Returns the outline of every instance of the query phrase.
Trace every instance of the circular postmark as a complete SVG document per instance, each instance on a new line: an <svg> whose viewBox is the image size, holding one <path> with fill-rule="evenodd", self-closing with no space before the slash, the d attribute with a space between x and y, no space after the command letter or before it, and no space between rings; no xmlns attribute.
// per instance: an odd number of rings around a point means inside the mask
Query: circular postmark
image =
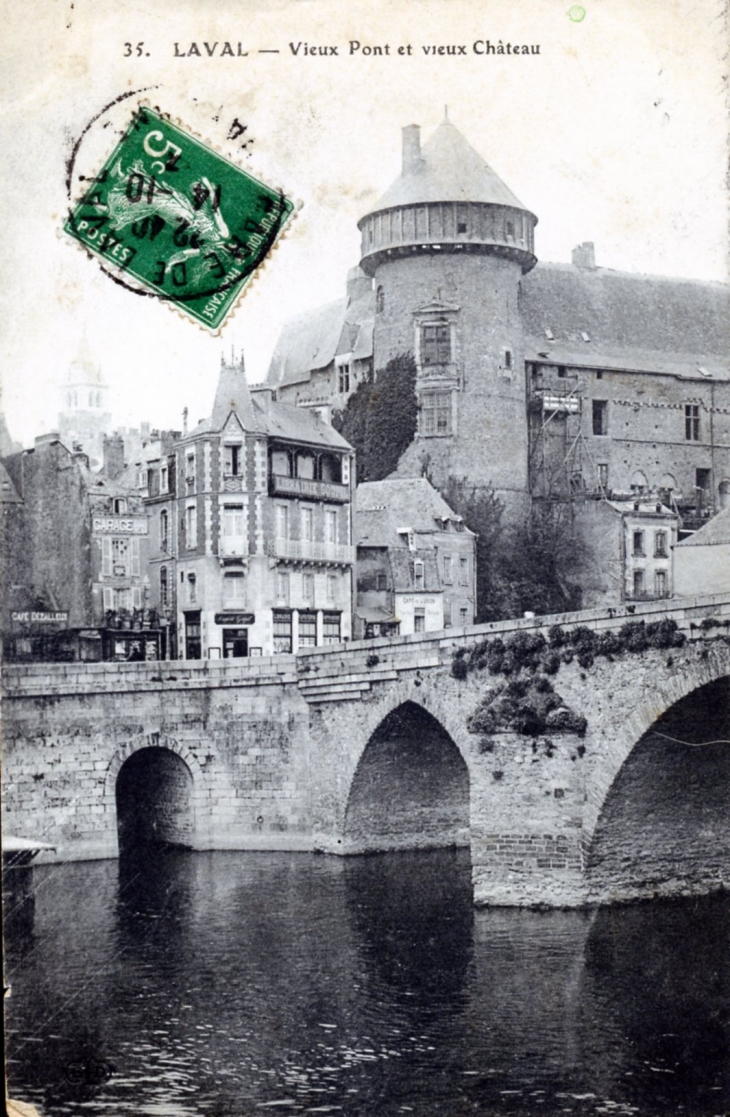
<svg viewBox="0 0 730 1117"><path fill-rule="evenodd" d="M586 9L579 5L572 5L568 11L568 15L571 21L576 22L582 22L586 16Z"/></svg>
<svg viewBox="0 0 730 1117"><path fill-rule="evenodd" d="M295 207L282 191L272 188L222 156L156 108L139 103L130 118L127 105L125 127L114 129L121 137L103 162L86 151L83 170L79 165L80 145L93 126L98 148L101 133L113 123L109 112L118 112L120 104L141 91L118 98L95 116L75 143L69 161L67 179L69 207L63 230L98 259L104 273L134 294L157 298L174 304L205 326L217 330L245 285L268 254Z"/></svg>

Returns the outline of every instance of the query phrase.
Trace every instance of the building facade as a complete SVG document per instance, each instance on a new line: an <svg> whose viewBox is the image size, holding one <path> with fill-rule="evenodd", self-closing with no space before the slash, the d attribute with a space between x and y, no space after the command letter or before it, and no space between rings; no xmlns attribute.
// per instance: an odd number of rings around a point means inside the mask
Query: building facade
<svg viewBox="0 0 730 1117"><path fill-rule="evenodd" d="M425 478L363 483L358 487L356 500L357 590L355 613L355 635L361 638L410 634L472 624L475 613L475 537Z"/></svg>
<svg viewBox="0 0 730 1117"><path fill-rule="evenodd" d="M145 502L150 518L150 582L152 603L176 631L170 642L179 658L240 658L251 655L270 655L350 639L354 557L351 517L354 482L353 453L349 445L313 411L278 403L270 390L249 391L242 361L222 364L212 415L165 448L148 465L148 489Z"/></svg>
<svg viewBox="0 0 730 1117"><path fill-rule="evenodd" d="M656 501L678 514L682 535L695 530L730 502L730 290L726 285L613 271L596 266L594 245L587 241L574 250L570 265L538 262L534 239L537 220L446 118L422 148L417 126L404 128L402 173L359 225L362 238L360 270L371 279L371 291L362 291L350 313L363 325L373 321L372 366L376 374L396 354L411 353L417 365L417 435L401 457L394 476L419 477L425 472L442 491L453 476L500 495L508 515L522 516L534 501ZM280 399L303 400L315 381L315 365L305 356L324 342L316 311L298 321L299 336L307 332L307 351L300 351L295 384L276 378L289 359L294 336L283 331L269 375L271 383L280 382Z"/></svg>

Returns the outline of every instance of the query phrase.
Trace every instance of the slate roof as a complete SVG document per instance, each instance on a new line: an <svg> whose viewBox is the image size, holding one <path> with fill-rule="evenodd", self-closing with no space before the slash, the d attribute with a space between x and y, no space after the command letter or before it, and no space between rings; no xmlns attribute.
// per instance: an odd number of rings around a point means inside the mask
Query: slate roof
<svg viewBox="0 0 730 1117"><path fill-rule="evenodd" d="M431 202L480 202L514 207L523 210L527 209L447 118L440 124L421 150L421 164L415 171L402 173L369 212L375 212L394 207Z"/></svg>
<svg viewBox="0 0 730 1117"><path fill-rule="evenodd" d="M730 506L719 512L713 517L701 528L677 544L678 547L707 546L721 545L730 543Z"/></svg>
<svg viewBox="0 0 730 1117"><path fill-rule="evenodd" d="M730 287L722 284L560 264L539 264L522 279L521 308L526 337L526 359L548 358L554 364L575 364L586 367L619 368L671 373L696 379L728 378L730 346Z"/></svg>
<svg viewBox="0 0 730 1117"><path fill-rule="evenodd" d="M438 521L460 519L425 477L412 479L390 479L360 484L356 491L356 526L358 543L367 546L397 547L399 538L397 529L406 527L411 528L417 533L426 533L441 530L442 524Z"/></svg>
<svg viewBox="0 0 730 1117"><path fill-rule="evenodd" d="M254 394L253 401L257 417L257 429L269 435L290 441L322 446L340 450L352 450L350 444L329 424L323 420L313 410L279 402L266 402L259 394Z"/></svg>
<svg viewBox="0 0 730 1117"><path fill-rule="evenodd" d="M273 387L307 381L312 371L329 367L337 354L352 352L355 358L364 359L372 356L375 297L374 291L351 301L343 298L299 315L285 323L279 336L270 364L267 376L267 384Z"/></svg>
<svg viewBox="0 0 730 1117"><path fill-rule="evenodd" d="M342 450L352 450L350 444L332 427L321 419L317 413L310 409L299 408L293 405L271 400L270 393L251 390L246 379L243 361L234 366L222 365L211 417L200 422L180 440L187 443L203 434L214 433L223 430L231 414L235 412L246 432L257 432L289 441Z"/></svg>

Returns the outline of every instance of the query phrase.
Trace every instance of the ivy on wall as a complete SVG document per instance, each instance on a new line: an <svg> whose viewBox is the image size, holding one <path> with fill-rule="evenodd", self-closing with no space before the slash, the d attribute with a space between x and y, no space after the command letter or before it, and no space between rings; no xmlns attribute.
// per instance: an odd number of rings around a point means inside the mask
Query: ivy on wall
<svg viewBox="0 0 730 1117"><path fill-rule="evenodd" d="M413 354L405 353L392 358L375 376L361 382L348 400L345 408L333 415L333 426L356 450L358 482L382 480L395 471L402 454L413 440L417 426L416 366Z"/></svg>

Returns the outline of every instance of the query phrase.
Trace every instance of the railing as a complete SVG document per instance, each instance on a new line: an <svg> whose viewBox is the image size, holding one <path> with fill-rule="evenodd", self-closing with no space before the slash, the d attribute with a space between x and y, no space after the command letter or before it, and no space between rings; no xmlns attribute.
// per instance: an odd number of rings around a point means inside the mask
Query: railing
<svg viewBox="0 0 730 1117"><path fill-rule="evenodd" d="M348 485L336 482L292 477L275 474L270 474L270 492L274 495L290 496L341 503L347 503L350 499L350 489Z"/></svg>
<svg viewBox="0 0 730 1117"><path fill-rule="evenodd" d="M243 492L243 477L240 475L228 474L224 474L223 478L222 491L227 492Z"/></svg>
<svg viewBox="0 0 730 1117"><path fill-rule="evenodd" d="M246 537L240 536L229 536L221 535L219 542L219 556L232 558L246 556L248 553L248 541Z"/></svg>
<svg viewBox="0 0 730 1117"><path fill-rule="evenodd" d="M308 561L330 563L342 565L354 564L355 558L355 547L348 545L300 540L280 539L268 540L267 549L270 556L296 561Z"/></svg>

